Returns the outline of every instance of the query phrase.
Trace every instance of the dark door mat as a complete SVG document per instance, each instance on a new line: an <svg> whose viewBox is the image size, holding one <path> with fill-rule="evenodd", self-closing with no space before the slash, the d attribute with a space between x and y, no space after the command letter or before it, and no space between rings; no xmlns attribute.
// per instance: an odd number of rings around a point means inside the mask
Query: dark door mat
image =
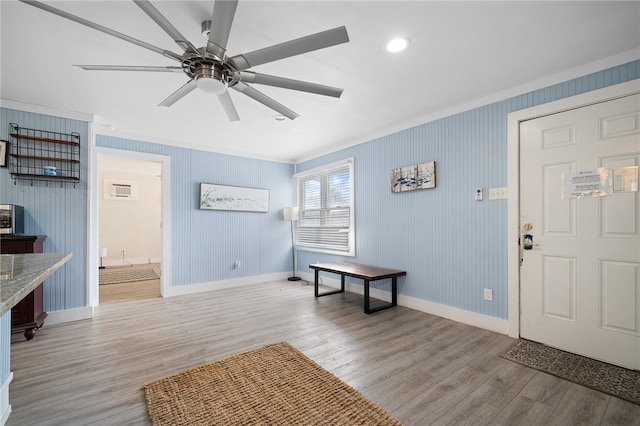
<svg viewBox="0 0 640 426"><path fill-rule="evenodd" d="M532 341L520 339L517 344L505 353L502 358L545 372L581 385L640 405L640 371L631 370L560 350Z"/></svg>

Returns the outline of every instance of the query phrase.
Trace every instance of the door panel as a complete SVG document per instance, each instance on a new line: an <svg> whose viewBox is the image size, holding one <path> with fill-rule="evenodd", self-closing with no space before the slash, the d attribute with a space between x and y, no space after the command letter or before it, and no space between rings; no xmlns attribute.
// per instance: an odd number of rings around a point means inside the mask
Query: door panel
<svg viewBox="0 0 640 426"><path fill-rule="evenodd" d="M638 192L615 192L601 197L563 198L563 173L593 170L600 168L614 169L640 165L640 96L634 95L524 122L520 125L520 207L522 232L533 235L533 249L524 251L520 274L521 336L562 349L629 368L640 369L640 198Z"/></svg>
<svg viewBox="0 0 640 426"><path fill-rule="evenodd" d="M610 261L604 260L601 263L601 320L601 326L608 329L637 336L640 336L640 324L638 315L640 302L640 292L638 286L640 279L640 263Z"/></svg>
<svg viewBox="0 0 640 426"><path fill-rule="evenodd" d="M558 197L558 183L562 178L563 173L571 172L575 171L575 162L569 162L571 163L547 165L543 166L543 179L544 179L542 191L543 201L543 213L542 222L544 226L544 235L565 236L575 236L576 229L575 206L575 202L561 203L554 202Z"/></svg>
<svg viewBox="0 0 640 426"><path fill-rule="evenodd" d="M576 284L575 273L576 265L575 258L552 256L544 256L543 267L543 312L545 316L562 320L566 320L575 322L575 306Z"/></svg>
<svg viewBox="0 0 640 426"><path fill-rule="evenodd" d="M639 239L640 215L633 215L623 214L623 212L634 211L639 211L639 206L637 205L638 199L635 193L629 192L615 194L613 197L604 197L601 202L601 235L606 237L613 238L618 237ZM609 168L616 168L630 166L638 166L640 163L640 155L629 155L624 156L605 158L602 161L602 167Z"/></svg>

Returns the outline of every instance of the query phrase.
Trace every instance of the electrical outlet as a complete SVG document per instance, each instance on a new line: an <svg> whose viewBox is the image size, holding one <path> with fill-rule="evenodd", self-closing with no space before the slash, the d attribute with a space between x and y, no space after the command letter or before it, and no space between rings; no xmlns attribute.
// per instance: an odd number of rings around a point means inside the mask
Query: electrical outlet
<svg viewBox="0 0 640 426"><path fill-rule="evenodd" d="M484 300L487 301L492 301L492 289L484 288Z"/></svg>
<svg viewBox="0 0 640 426"><path fill-rule="evenodd" d="M240 268L241 265L240 260L236 260L233 265L234 269L236 269Z"/></svg>
<svg viewBox="0 0 640 426"><path fill-rule="evenodd" d="M475 200L478 201L482 201L483 197L483 189L481 188L477 188L475 191Z"/></svg>

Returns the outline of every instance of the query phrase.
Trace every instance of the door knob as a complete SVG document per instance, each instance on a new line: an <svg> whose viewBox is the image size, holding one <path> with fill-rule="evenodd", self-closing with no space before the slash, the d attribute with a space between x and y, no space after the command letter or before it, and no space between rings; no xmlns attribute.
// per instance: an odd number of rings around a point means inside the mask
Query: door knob
<svg viewBox="0 0 640 426"><path fill-rule="evenodd" d="M524 258L524 250L532 250L534 246L538 246L538 244L534 242L534 238L533 234L528 233L534 228L532 224L527 222L523 224L522 229L523 233L519 241L520 251L520 265L522 265Z"/></svg>

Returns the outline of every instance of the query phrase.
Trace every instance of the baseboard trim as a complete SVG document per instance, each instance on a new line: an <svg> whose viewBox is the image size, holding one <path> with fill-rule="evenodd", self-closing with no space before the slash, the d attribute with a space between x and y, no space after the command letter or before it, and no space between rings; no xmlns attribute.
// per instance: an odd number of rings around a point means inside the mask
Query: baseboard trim
<svg viewBox="0 0 640 426"><path fill-rule="evenodd" d="M504 319L494 317L469 311L438 303L426 300L398 294L398 305L402 306L455 321L501 334L508 335L508 321ZM370 296L374 298L390 302L392 292L375 288L370 288ZM364 289L362 285L346 282L346 291L364 295ZM326 277L322 277L322 284L335 288L340 288L340 280ZM311 283L314 283L314 274L301 273L300 276Z"/></svg>
<svg viewBox="0 0 640 426"><path fill-rule="evenodd" d="M161 258L140 257L138 258L130 258L123 261L119 259L117 260L103 260L103 267L129 267L135 265L144 265L154 263L161 263Z"/></svg>
<svg viewBox="0 0 640 426"><path fill-rule="evenodd" d="M57 324L70 322L87 319L91 319L93 315L93 307L87 306L88 307L75 308L71 309L47 312L47 317L44 326Z"/></svg>
<svg viewBox="0 0 640 426"><path fill-rule="evenodd" d="M169 287L162 295L164 297L170 297L182 295L194 294L229 288L238 287L245 285L250 285L279 280L285 280L292 274L288 273L276 273L272 274L269 274L243 277L239 278L202 283L180 286Z"/></svg>
<svg viewBox="0 0 640 426"><path fill-rule="evenodd" d="M501 334L508 335L508 322L507 320L457 308L446 305L402 295L398 295L398 304L410 308L441 317L455 321Z"/></svg>
<svg viewBox="0 0 640 426"><path fill-rule="evenodd" d="M9 403L9 385L12 380L13 376L13 372L10 372L9 375L2 385L0 385L0 426L4 426L9 417L11 413L11 406Z"/></svg>

